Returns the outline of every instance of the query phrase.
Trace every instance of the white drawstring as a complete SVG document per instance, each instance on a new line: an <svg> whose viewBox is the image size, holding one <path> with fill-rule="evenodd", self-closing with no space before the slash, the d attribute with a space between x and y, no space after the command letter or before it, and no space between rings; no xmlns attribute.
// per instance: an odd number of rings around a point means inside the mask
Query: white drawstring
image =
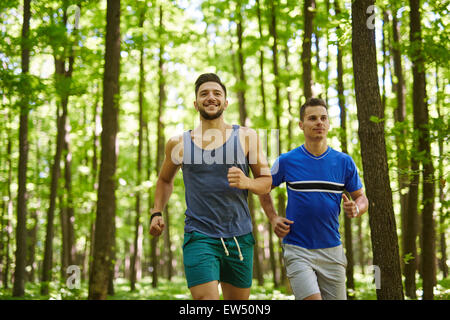
<svg viewBox="0 0 450 320"><path fill-rule="evenodd" d="M238 242L236 238L237 237L233 237L233 238L235 242L239 253L239 258L241 262L242 260L243 262L244 258L240 249L239 243ZM229 252L224 242L223 238L220 238L224 249L227 256L229 256Z"/></svg>
<svg viewBox="0 0 450 320"><path fill-rule="evenodd" d="M240 249L240 247L236 238L237 237L233 237L238 249L239 255L240 260L243 261L244 259Z"/></svg>
<svg viewBox="0 0 450 320"><path fill-rule="evenodd" d="M220 238L224 249L227 256L229 256L229 253L226 246L225 245L224 240L223 242L223 238Z"/></svg>

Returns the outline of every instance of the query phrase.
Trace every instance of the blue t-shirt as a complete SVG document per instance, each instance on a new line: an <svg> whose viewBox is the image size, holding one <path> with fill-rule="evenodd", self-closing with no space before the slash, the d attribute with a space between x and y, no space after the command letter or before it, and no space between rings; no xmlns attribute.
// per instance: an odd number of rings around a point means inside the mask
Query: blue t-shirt
<svg viewBox="0 0 450 320"><path fill-rule="evenodd" d="M286 212L286 218L295 222L290 227L290 233L283 239L283 243L291 244L310 249L314 249L334 247L341 244L338 217L340 213L340 205L344 189L351 192L361 189L362 185L355 163L349 155L335 150L330 147L320 156L315 156L306 150L305 146L303 145L279 156L272 167L272 185L277 186L286 181L288 196L288 202Z"/></svg>

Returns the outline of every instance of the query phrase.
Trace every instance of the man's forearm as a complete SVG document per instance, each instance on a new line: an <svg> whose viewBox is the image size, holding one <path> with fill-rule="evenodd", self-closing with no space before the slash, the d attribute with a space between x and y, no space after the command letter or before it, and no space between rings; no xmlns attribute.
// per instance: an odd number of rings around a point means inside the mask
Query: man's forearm
<svg viewBox="0 0 450 320"><path fill-rule="evenodd" d="M249 186L248 190L249 190L258 195L262 195L270 193L272 180L271 176L259 176L261 177L253 178L255 179L250 178Z"/></svg>
<svg viewBox="0 0 450 320"><path fill-rule="evenodd" d="M364 195L357 197L354 201L358 207L360 214L361 215L367 211L368 209L368 200L366 196Z"/></svg>
<svg viewBox="0 0 450 320"><path fill-rule="evenodd" d="M167 182L163 180L158 178L156 185L155 195L153 208L151 212L162 212L164 209L168 201L173 190L173 182Z"/></svg>
<svg viewBox="0 0 450 320"><path fill-rule="evenodd" d="M277 215L273 202L272 198L270 194L271 193L269 193L265 194L259 195L260 202L263 209L266 215L270 222L274 217L278 216Z"/></svg>

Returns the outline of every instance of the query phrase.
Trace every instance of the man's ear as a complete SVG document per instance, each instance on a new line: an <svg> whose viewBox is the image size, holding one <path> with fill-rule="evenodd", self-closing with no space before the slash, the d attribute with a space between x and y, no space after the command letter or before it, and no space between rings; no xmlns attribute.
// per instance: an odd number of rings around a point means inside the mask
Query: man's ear
<svg viewBox="0 0 450 320"><path fill-rule="evenodd" d="M194 101L194 106L197 111L198 111L198 107L196 101Z"/></svg>
<svg viewBox="0 0 450 320"><path fill-rule="evenodd" d="M300 129L303 130L303 122L301 121L300 120L298 124Z"/></svg>

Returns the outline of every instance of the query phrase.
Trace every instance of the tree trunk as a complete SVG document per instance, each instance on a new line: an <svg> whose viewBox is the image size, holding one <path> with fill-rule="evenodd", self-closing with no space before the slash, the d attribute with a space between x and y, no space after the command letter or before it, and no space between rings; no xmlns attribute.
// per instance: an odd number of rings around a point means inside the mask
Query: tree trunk
<svg viewBox="0 0 450 320"><path fill-rule="evenodd" d="M260 253L261 250L259 242L259 233L256 218L255 202L253 193L249 191L248 199L249 209L251 216L252 222L253 234L255 242L254 251L254 263L253 270L254 278L256 278L259 286L264 286L264 279L263 264Z"/></svg>
<svg viewBox="0 0 450 320"><path fill-rule="evenodd" d="M16 244L14 280L13 291L13 296L18 297L24 296L25 290L25 281L26 247L27 247L26 240L27 200L27 189L26 185L27 181L28 143L28 119L29 109L28 111L29 99L28 77L30 57L29 33L31 12L30 7L30 0L24 0L24 7L22 31L21 46L21 67L24 80L20 87L23 89L20 110L19 145L18 185L17 206Z"/></svg>
<svg viewBox="0 0 450 320"><path fill-rule="evenodd" d="M37 240L38 228L40 218L41 214L40 207L41 209L41 200L39 182L39 175L41 163L41 153L40 149L41 147L40 143L39 138L36 138L35 143L36 158L35 169L35 180L36 188L35 192L37 196L37 208L30 212L31 219L33 220L33 225L27 230L28 244L27 261L26 265L29 266L29 270L27 270L27 281L31 282L35 282L36 260L35 256ZM41 121L37 120L36 129L37 137L39 137L41 133L40 126L41 128Z"/></svg>
<svg viewBox="0 0 450 320"><path fill-rule="evenodd" d="M312 77L311 54L313 24L315 5L315 0L304 0L303 12L304 24L304 31L303 38L301 59L302 65L302 70L303 90L304 98L307 99L313 96L312 87Z"/></svg>
<svg viewBox="0 0 450 320"><path fill-rule="evenodd" d="M137 161L137 176L136 183L139 189L136 192L136 201L135 208L136 212L135 223L135 230L132 255L131 257L130 274L130 287L131 291L135 291L135 285L136 281L140 280L141 273L140 263L141 265L142 250L143 228L141 222L141 194L140 190L142 169L142 156L143 140L144 118L144 103L145 81L144 58L143 38L140 44L139 82L138 96L139 112L138 146ZM145 18L145 7L140 9L140 16L139 27L142 31Z"/></svg>
<svg viewBox="0 0 450 320"><path fill-rule="evenodd" d="M411 190L412 201L413 205L416 209L408 209L408 193L405 191L408 186L408 162L407 149L405 139L407 135L407 131L405 119L406 115L405 88L405 81L403 75L403 71L399 38L399 26L397 18L397 10L395 9L393 13L392 26L392 33L393 37L392 52L394 67L395 81L392 81L396 95L397 106L394 112L394 117L395 123L398 129L396 133L395 138L397 153L398 181L400 200L400 211L402 231L401 242L402 240L402 252L401 256L404 257L410 252L416 256L415 239L416 235L416 231L414 231L417 214L417 191ZM405 280L405 295L411 298L415 298L415 268L416 262L415 260L410 264L404 264L403 269ZM411 216L412 220L408 225L407 221ZM409 235L411 226L413 227L411 235ZM410 243L414 240L414 244Z"/></svg>
<svg viewBox="0 0 450 320"><path fill-rule="evenodd" d="M379 270L381 274L378 274L381 286L377 291L377 299L403 299L403 294L397 234L389 177L384 130L384 125L382 121L373 121L372 116L382 119L383 115L378 82L375 40L375 32L366 25L368 18L366 11L369 6L374 5L374 0L361 0L352 3L352 43L355 86L357 109L359 125L358 133L361 141L361 150L365 184L369 201L369 220L372 242L375 274Z"/></svg>
<svg viewBox="0 0 450 320"><path fill-rule="evenodd" d="M382 16L383 16L381 33L382 37L382 71L382 93L381 98L382 104L383 114L385 114L387 95L386 85L387 69L388 69L386 65L387 65L388 58L387 51L386 38L387 26L389 23L389 18L385 10L383 8Z"/></svg>
<svg viewBox="0 0 450 320"><path fill-rule="evenodd" d="M241 3L240 1L237 1L236 12L237 19L236 23L237 27L236 32L237 30L238 48L237 54L238 60L238 72L237 91L237 95L239 104L239 108L240 122L241 126L246 126L247 116L246 104L245 93L246 79L244 67L243 42L242 12Z"/></svg>
<svg viewBox="0 0 450 320"><path fill-rule="evenodd" d="M277 23L277 13L278 1L272 0L270 2L271 19L270 28L270 33L273 39L272 52L273 60L272 58L273 66L274 81L275 93L275 100L274 111L276 123L276 127L279 133L281 129L281 114L280 83L278 65L278 46ZM282 267L281 272L280 279L276 279L277 275L275 272L273 273L274 281L274 286L277 287L283 282L283 276L285 273ZM277 201L279 207L284 200L280 192L277 195ZM274 244L272 241L272 247L271 254L275 254L280 261L279 250L274 250L273 246ZM278 150L282 151L282 143L279 139L279 148ZM274 262L276 259L274 255Z"/></svg>
<svg viewBox="0 0 450 320"><path fill-rule="evenodd" d="M66 131L66 136L64 145L65 155L65 182L66 196L65 207L67 215L66 214L67 236L68 261L68 265L72 265L76 264L76 259L77 255L75 241L75 230L74 226L75 222L75 216L73 200L72 187L72 182L71 163L72 155L70 151L69 144L69 127L64 131Z"/></svg>
<svg viewBox="0 0 450 320"><path fill-rule="evenodd" d="M340 110L340 140L342 152L348 153L347 145L346 120L346 111L344 91L344 84L343 77L344 73L343 64L343 49L339 42L337 48L337 84L338 102ZM347 291L349 288L352 292L355 288L354 279L354 258L353 249L352 226L352 220L346 216L344 212L342 212L344 220L344 239L347 262L346 274L347 282ZM340 8L337 0L335 3L335 8L336 16L340 14ZM349 299L353 298L353 294L348 294Z"/></svg>
<svg viewBox="0 0 450 320"><path fill-rule="evenodd" d="M262 114L264 122L265 124L267 121L267 111L265 94L264 79L264 50L260 48L259 53L260 79L260 90L262 102ZM258 25L259 31L259 38L261 42L262 44L263 42L262 24L261 19L261 11L260 0L256 0L257 10Z"/></svg>
<svg viewBox="0 0 450 320"><path fill-rule="evenodd" d="M329 29L328 24L325 28L326 36L326 67L325 72L326 76L325 81L325 101L328 106L328 100L329 80L329 63L330 59L329 44ZM327 14L329 14L330 10L330 0L326 0L326 6ZM339 0L335 0L336 2Z"/></svg>
<svg viewBox="0 0 450 320"><path fill-rule="evenodd" d="M54 52L55 70L55 84L56 90L61 100L62 114L59 114L59 106L57 110L57 126L56 149L52 167L51 178L49 208L47 212L47 220L45 244L44 257L41 281L41 295L49 295L49 283L52 279L53 253L54 223L54 219L59 180L61 170L60 163L65 143L67 132L68 105L70 90L70 84L73 67L73 53L69 60L69 69L65 70L65 55L59 56L58 52ZM63 249L63 256L68 254L67 250L69 245L66 241L68 240L68 225L65 229L68 217L62 217L63 223L61 227L67 232L63 238ZM67 7L64 7L63 18L62 24L66 27L67 17ZM64 274L64 270L60 271ZM66 210L64 213L67 214Z"/></svg>
<svg viewBox="0 0 450 320"><path fill-rule="evenodd" d="M447 254L446 236L445 213L444 207L445 206L441 205L439 209L439 222L440 244L441 257L440 262L440 267L443 275L443 279L446 279L448 277ZM446 181L444 175L444 139L442 135L439 135L438 139L439 151L439 162L438 166L439 178L439 199L441 204L445 204L446 198L445 189L445 185ZM436 104L438 116L439 119L443 119L441 116L441 102L438 72L438 66L436 66L436 89L437 95L436 100Z"/></svg>
<svg viewBox="0 0 450 320"><path fill-rule="evenodd" d="M288 119L287 134L287 150L291 150L293 147L293 137L292 133L293 131L292 129L293 123L296 123L295 118L293 114L293 105L291 92L290 88L291 82L289 77L286 82L285 86L286 86L287 93L288 111L288 115L289 121ZM285 68L286 72L290 73L291 71L290 65L289 62L289 50L287 41L286 40L284 49L285 63Z"/></svg>
<svg viewBox="0 0 450 320"><path fill-rule="evenodd" d="M98 193L98 159L97 152L99 145L99 139L101 122L100 115L100 90L97 84L95 86L97 89L95 94L96 96L95 102L93 108L93 124L94 124L92 140L93 151L92 166L93 177L92 181L93 191ZM92 270L95 236L95 227L96 207L94 204L92 207L92 213L90 217L90 221L89 248L89 253L87 257L87 266L88 270L84 273L89 277Z"/></svg>
<svg viewBox="0 0 450 320"><path fill-rule="evenodd" d="M5 230L6 237L6 241L3 243L3 236L1 239L3 245L2 256L3 258L3 253L6 259L2 267L2 279L4 289L9 289L9 275L11 260L10 252L12 233L13 205L12 190L12 173L13 169L12 164L12 139L10 126L11 118L11 112L9 109L6 115L7 131L7 167L6 171L8 172L7 181L7 200L4 200L4 207L2 212L5 213L6 211L6 218L2 215L2 230Z"/></svg>
<svg viewBox="0 0 450 320"><path fill-rule="evenodd" d="M102 146L96 221L95 226L94 255L89 284L89 299L106 299L110 275L113 264L112 257L113 244L112 240L114 233L116 203L115 194L116 185L115 180L117 153L116 137L118 130L118 111L120 55L120 0L107 0L105 60L103 87L103 104L101 146Z"/></svg>
<svg viewBox="0 0 450 320"><path fill-rule="evenodd" d="M429 300L434 298L433 290L435 283L435 241L434 218L433 219L435 187L434 180L434 170L431 152L428 113L428 105L426 101L426 90L425 67L424 58L422 50L421 24L420 11L420 0L410 0L410 40L413 50L411 55L413 76L413 96L414 128L419 134L418 152L423 155L421 159L423 169L422 174L423 205L422 214L422 235L423 243L421 260L422 264L423 280L423 299Z"/></svg>

